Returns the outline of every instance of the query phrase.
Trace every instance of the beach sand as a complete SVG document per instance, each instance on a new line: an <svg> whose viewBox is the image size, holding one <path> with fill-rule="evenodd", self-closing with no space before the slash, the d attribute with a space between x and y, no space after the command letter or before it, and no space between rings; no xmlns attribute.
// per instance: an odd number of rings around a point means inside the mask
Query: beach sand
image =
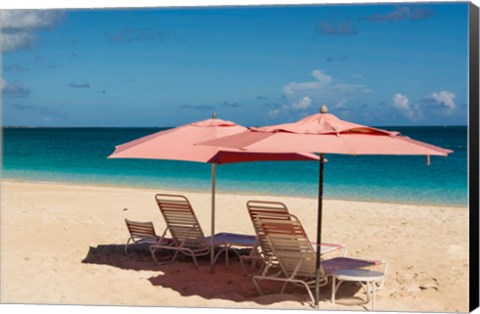
<svg viewBox="0 0 480 314"><path fill-rule="evenodd" d="M280 285L268 283L262 284L268 294L259 297L250 278L243 275L238 262L234 258L227 269L221 259L214 274L209 273L208 258L200 260L200 269L196 270L189 258L181 258L173 264L156 266L144 248L133 249L130 258L122 253L128 236L124 218L140 221L152 221L160 234L166 226L153 198L157 192L179 192L161 190L2 181L1 189L1 303L71 304L206 307L311 309L309 299L304 289L297 287L288 287L285 295L279 295ZM415 311L468 312L468 207L414 205L327 200L324 202L323 241L346 244L352 257L386 260L389 266L385 285L377 294L376 309L382 311ZM282 201L301 220L311 240L315 239L316 225L316 199L289 197L224 194L220 191L217 196L216 232L254 233L244 204L251 199ZM346 284L338 292L338 305L329 302L330 286L322 289L320 309L364 310L366 306L356 304L364 295L355 284ZM206 234L210 234L210 193L183 192L190 200Z"/></svg>

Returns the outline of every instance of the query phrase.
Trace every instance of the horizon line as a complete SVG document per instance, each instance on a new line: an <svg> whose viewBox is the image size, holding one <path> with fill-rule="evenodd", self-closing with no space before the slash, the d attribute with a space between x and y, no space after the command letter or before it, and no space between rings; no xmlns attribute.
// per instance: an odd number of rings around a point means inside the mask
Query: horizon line
<svg viewBox="0 0 480 314"><path fill-rule="evenodd" d="M1 128L79 128L77 129L84 128L174 128L182 125L174 126L38 126L16 125L0 125ZM372 127L430 127L468 127L468 124L463 125L459 124L454 124L450 125L444 124L436 124L434 125L372 125ZM259 127L257 126L248 126L251 127Z"/></svg>

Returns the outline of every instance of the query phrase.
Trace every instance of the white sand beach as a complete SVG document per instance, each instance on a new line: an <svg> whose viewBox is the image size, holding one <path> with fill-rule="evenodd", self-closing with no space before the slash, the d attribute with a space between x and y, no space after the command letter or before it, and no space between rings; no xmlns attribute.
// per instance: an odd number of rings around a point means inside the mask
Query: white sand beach
<svg viewBox="0 0 480 314"><path fill-rule="evenodd" d="M111 187L5 181L1 181L1 303L12 303L121 305L252 308L283 308L310 309L310 301L304 289L291 286L284 295L279 295L280 285L265 283L265 295L259 297L250 277L243 276L238 262L234 258L227 269L221 259L214 274L209 273L208 258L200 259L200 269L196 270L189 258L181 258L173 264L158 266L153 263L148 251L136 250L129 258L122 253L128 236L124 218L140 221L153 221L158 234L162 232L165 224L154 200L154 195L159 192L181 193L189 197L205 233L210 234L210 194L202 193ZM324 204L323 241L347 244L349 256L385 260L389 265L385 286L378 291L376 309L380 311L413 311L468 312L468 211L467 207L414 205L326 200ZM244 204L251 199L282 201L301 220L311 240L315 239L316 225L316 199L288 197L225 194L220 192L217 196L216 232L254 233ZM354 285L346 285L338 291L338 305L329 302L330 286L322 289L320 309L364 310L366 306L356 304L364 294Z"/></svg>

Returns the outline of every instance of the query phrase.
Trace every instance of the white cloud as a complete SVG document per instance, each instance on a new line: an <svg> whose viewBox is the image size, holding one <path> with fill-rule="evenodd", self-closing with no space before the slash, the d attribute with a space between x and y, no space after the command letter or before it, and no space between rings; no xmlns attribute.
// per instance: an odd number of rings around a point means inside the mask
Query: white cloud
<svg viewBox="0 0 480 314"><path fill-rule="evenodd" d="M311 107L311 99L308 97L306 96L297 102L292 104L291 107L294 110L305 110Z"/></svg>
<svg viewBox="0 0 480 314"><path fill-rule="evenodd" d="M1 10L2 24L2 29L6 29L10 28L17 29L32 29L36 28L53 26L58 20L64 16L63 11L53 10Z"/></svg>
<svg viewBox="0 0 480 314"><path fill-rule="evenodd" d="M328 85L332 80L331 76L327 75L320 70L313 70L312 75L312 76L316 78L322 87L323 86Z"/></svg>
<svg viewBox="0 0 480 314"><path fill-rule="evenodd" d="M441 114L451 115L458 107L455 101L455 94L448 91L440 91L438 92L433 92L427 97L421 99L412 105L407 96L397 93L392 97L392 105L406 116L410 120L414 121L422 119L427 112L429 116Z"/></svg>
<svg viewBox="0 0 480 314"><path fill-rule="evenodd" d="M273 118L280 114L280 113L284 112L288 112L289 107L286 105L282 105L281 107L274 109L270 110L268 114L270 118Z"/></svg>
<svg viewBox="0 0 480 314"><path fill-rule="evenodd" d="M313 70L312 75L317 81L306 82L300 83L292 82L284 86L283 90L288 96L296 92L299 92L315 90L320 90L327 87L331 83L332 79L331 77L320 70Z"/></svg>
<svg viewBox="0 0 480 314"><path fill-rule="evenodd" d="M336 112L341 115L346 115L350 111L346 104L354 99L355 102L366 101L361 99L364 95L373 91L367 86L360 84L347 82L337 79L320 69L314 69L311 73L313 80L304 82L291 82L283 86L284 95L287 100L288 105L279 106L269 111L269 116L273 117L283 113L290 113L292 114L301 109L305 113L311 108L313 103L332 105Z"/></svg>
<svg viewBox="0 0 480 314"><path fill-rule="evenodd" d="M21 82L16 82L10 83L6 81L1 77L0 78L0 89L2 96L3 96L7 98L19 98L28 96L31 92L30 89Z"/></svg>
<svg viewBox="0 0 480 314"><path fill-rule="evenodd" d="M54 26L57 22L63 18L65 12L56 10L0 10L1 31L2 39L1 43L2 51L11 51L19 49L30 49L35 39L33 33L36 29Z"/></svg>
<svg viewBox="0 0 480 314"><path fill-rule="evenodd" d="M307 95L296 102L293 103L289 105L284 104L278 108L269 111L268 116L269 114L269 117L273 118L280 114L285 113L292 113L304 111L308 109L312 106L312 101Z"/></svg>
<svg viewBox="0 0 480 314"><path fill-rule="evenodd" d="M408 110L410 109L409 100L406 96L398 93L393 96L392 100L395 107L402 110Z"/></svg>
<svg viewBox="0 0 480 314"><path fill-rule="evenodd" d="M400 111L410 120L417 120L423 117L423 115L419 107L417 106L412 106L407 96L403 95L399 93L396 93L392 98L392 102L394 107Z"/></svg>
<svg viewBox="0 0 480 314"><path fill-rule="evenodd" d="M305 95L313 99L316 98L322 98L318 101L325 102L337 102L339 97L343 98L355 95L359 93L365 93L373 91L362 84L353 84L340 81L325 73L324 71L316 69L312 71L311 75L316 80L305 82L293 82L286 84L283 88L284 93L289 97L297 98L297 94Z"/></svg>
<svg viewBox="0 0 480 314"><path fill-rule="evenodd" d="M26 31L17 31L19 32L7 33L2 32L2 51L11 51L19 49L30 49L34 40L34 36L30 32Z"/></svg>
<svg viewBox="0 0 480 314"><path fill-rule="evenodd" d="M457 106L457 105L454 100L455 98L455 94L451 92L445 91L442 91L438 92L434 92L429 96L438 103L444 106L445 106L446 112L448 114L449 114L456 110Z"/></svg>

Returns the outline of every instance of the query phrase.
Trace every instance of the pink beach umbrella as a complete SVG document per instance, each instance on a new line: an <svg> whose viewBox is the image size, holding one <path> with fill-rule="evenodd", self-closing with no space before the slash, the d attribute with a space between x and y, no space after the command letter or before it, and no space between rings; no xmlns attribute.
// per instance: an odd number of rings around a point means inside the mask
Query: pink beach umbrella
<svg viewBox="0 0 480 314"><path fill-rule="evenodd" d="M266 152L244 151L234 148L223 148L204 146L197 146L196 143L236 134L244 132L248 129L233 122L217 119L214 112L213 118L184 125L171 129L159 132L116 146L114 151L108 158L154 159L176 160L208 163L212 163L211 174L212 177L211 194L211 271L214 272L214 255L215 207L215 189L216 165L219 164L239 162L260 161L303 160L319 160L317 155L310 153L278 153Z"/></svg>
<svg viewBox="0 0 480 314"><path fill-rule="evenodd" d="M428 164L431 156L447 156L452 151L421 142L402 135L398 132L392 132L343 121L331 114L327 113L327 107L323 105L320 113L308 116L298 122L249 129L248 131L238 134L200 143L197 145L204 145L249 151L277 153L311 152L320 153L319 166L318 211L316 248L316 274L315 303L318 307L319 295L320 248L321 238L323 190L323 179L325 154L366 155L426 155Z"/></svg>

